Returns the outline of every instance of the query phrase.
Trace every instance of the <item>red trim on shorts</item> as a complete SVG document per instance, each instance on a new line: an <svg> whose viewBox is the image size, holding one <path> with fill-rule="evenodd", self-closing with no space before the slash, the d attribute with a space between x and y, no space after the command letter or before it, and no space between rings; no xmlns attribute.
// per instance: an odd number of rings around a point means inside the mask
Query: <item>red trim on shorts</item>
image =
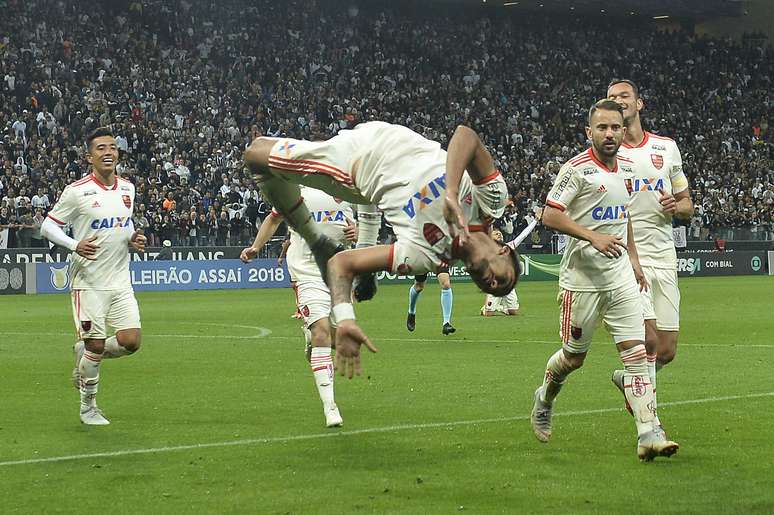
<svg viewBox="0 0 774 515"><path fill-rule="evenodd" d="M492 173L486 176L485 177L473 182L474 185L480 185L485 184L491 182L496 179L500 176L500 171L496 169L492 172Z"/></svg>
<svg viewBox="0 0 774 515"><path fill-rule="evenodd" d="M318 367L312 368L312 371L315 372L322 370L324 370L328 369L328 366L321 366L323 367Z"/></svg>
<svg viewBox="0 0 774 515"><path fill-rule="evenodd" d="M283 163L271 162L270 160L269 166L276 169L289 173L301 174L305 175L312 174L319 174L326 175L335 181L348 185L352 185L352 180L348 177L345 178L329 171L308 165L294 165Z"/></svg>
<svg viewBox="0 0 774 515"><path fill-rule="evenodd" d="M546 203L546 204L563 212L564 212L566 208L560 204L556 202L548 200Z"/></svg>
<svg viewBox="0 0 774 515"><path fill-rule="evenodd" d="M345 182L351 182L351 177L344 171L336 167L317 161L297 159L284 158L277 156L269 155L269 165L281 169L288 169L282 167L292 167L297 169L304 168L308 168L329 175L336 177ZM272 161L276 161L273 165Z"/></svg>
<svg viewBox="0 0 774 515"><path fill-rule="evenodd" d="M66 223L59 220L54 217L50 214L48 214L47 217L54 221L56 223L60 225L66 225Z"/></svg>
<svg viewBox="0 0 774 515"><path fill-rule="evenodd" d="M394 249L395 244L391 244L388 259L388 264L387 269L392 273L392 269L394 260L394 256L395 248Z"/></svg>

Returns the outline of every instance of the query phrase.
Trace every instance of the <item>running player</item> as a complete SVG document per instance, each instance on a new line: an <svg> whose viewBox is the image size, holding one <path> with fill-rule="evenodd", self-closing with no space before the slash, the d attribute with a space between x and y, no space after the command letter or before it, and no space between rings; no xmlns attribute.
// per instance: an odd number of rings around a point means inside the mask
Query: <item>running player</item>
<svg viewBox="0 0 774 515"><path fill-rule="evenodd" d="M80 391L80 421L89 425L109 425L96 402L102 358L117 358L134 353L139 349L141 341L140 317L129 274L129 246L143 253L147 238L134 230L132 218L136 188L131 182L116 175L116 166L119 154L115 138L108 128L100 127L86 137L87 159L92 168L91 174L67 186L58 201L41 226L41 233L52 242L74 252L70 269L71 299L78 340L74 347L75 357L74 383ZM66 235L62 228L66 223L72 226L75 239ZM116 331L109 338L109 328Z"/></svg>
<svg viewBox="0 0 774 515"><path fill-rule="evenodd" d="M308 245L292 228L287 255L288 272L296 282L296 297L299 310L304 320L303 332L305 337L306 353L323 407L327 427L338 427L344 423L334 399L334 375L333 371L331 327L329 321L331 301L330 292L322 278ZM354 242L357 237L356 227L353 223L353 210L349 203L337 200L323 192L312 188L302 188L303 200L323 232L338 243ZM283 220L282 215L273 209L262 225L252 245L241 252L240 259L244 262L249 262L257 256L259 251L274 234Z"/></svg>
<svg viewBox="0 0 774 515"><path fill-rule="evenodd" d="M598 319L603 320L614 340L624 365L623 381L625 395L633 411L638 437L637 455L641 460L651 460L657 456L670 456L679 449L677 444L668 440L658 426L652 385L648 376L642 311L637 285L647 288L639 263L631 223L627 216L631 182L630 163L616 155L625 133L623 110L615 101L605 99L598 102L590 109L586 131L593 146L564 164L548 196L543 219L543 224L570 236L561 264L559 281L561 302L560 333L563 346L548 360L543 384L535 391L531 422L534 433L541 442L548 442L552 433L552 417L554 402L568 375L583 365Z"/></svg>
<svg viewBox="0 0 774 515"><path fill-rule="evenodd" d="M448 153L443 151L438 143L426 139L407 128L382 122L367 122L322 142L258 137L245 152L245 163L258 175L263 194L308 243L332 293L334 319L337 324L337 368L344 374L360 373L360 346L364 344L374 353L376 349L357 325L351 301L353 276L381 270L404 275L436 271L456 259L463 260L474 281L486 292L507 294L518 280L518 256L511 249L493 241L485 231L491 219L502 215L507 194L505 182L493 165L492 158L474 131L464 126L458 127L449 143ZM296 183L303 183L349 201L377 207L393 227L398 241L392 245L381 245L342 252L330 259L337 251L336 245L318 231L303 203Z"/></svg>
<svg viewBox="0 0 774 515"><path fill-rule="evenodd" d="M608 98L618 102L623 109L627 130L619 155L631 161L634 173L632 197L629 210L642 269L650 288L641 292L644 314L649 378L656 392L656 371L674 359L678 339L680 294L677 275L677 261L672 229L672 217L690 219L694 211L688 181L683 172L681 154L674 140L643 131L640 114L644 104L637 86L631 80L613 80L608 87ZM616 369L611 380L623 392L623 371Z"/></svg>
<svg viewBox="0 0 774 515"><path fill-rule="evenodd" d="M512 316L518 314L519 307L519 300L515 288L506 295L500 297L490 294L486 294L485 302L480 311L482 316L492 316L501 315ZM492 239L498 242L503 242L504 239L502 234L499 230L493 229L491 233Z"/></svg>
<svg viewBox="0 0 774 515"><path fill-rule="evenodd" d="M438 270L436 277L441 289L440 298L442 309L443 322L442 329L442 335L448 335L457 331L451 324L451 318L453 306L453 296L448 268L442 268ZM429 274L415 274L415 281L409 291L409 303L406 324L408 330L414 332L416 324L416 308L418 299L425 286Z"/></svg>

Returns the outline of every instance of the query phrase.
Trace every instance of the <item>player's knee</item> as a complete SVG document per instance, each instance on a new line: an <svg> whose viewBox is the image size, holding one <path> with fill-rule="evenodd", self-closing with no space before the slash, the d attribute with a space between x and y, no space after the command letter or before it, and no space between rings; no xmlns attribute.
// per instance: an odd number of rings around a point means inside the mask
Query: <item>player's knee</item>
<svg viewBox="0 0 774 515"><path fill-rule="evenodd" d="M424 287L424 283L415 282L413 286L414 290L419 293L419 292L423 291Z"/></svg>
<svg viewBox="0 0 774 515"><path fill-rule="evenodd" d="M130 353L134 353L138 351L141 345L141 334L139 330L131 330L129 331L123 331L116 334L116 340L120 346Z"/></svg>
<svg viewBox="0 0 774 515"><path fill-rule="evenodd" d="M105 344L105 339L84 339L84 345L86 350L93 353L97 354L101 354L104 352Z"/></svg>
<svg viewBox="0 0 774 515"><path fill-rule="evenodd" d="M327 320L321 319L313 323L310 328L311 336L311 344L315 347L331 347L331 335Z"/></svg>
<svg viewBox="0 0 774 515"><path fill-rule="evenodd" d="M676 347L668 347L659 351L657 355L657 361L661 366L666 365L670 363L675 359L676 353Z"/></svg>
<svg viewBox="0 0 774 515"><path fill-rule="evenodd" d="M571 370L576 370L582 367L585 361L586 353L578 353L568 352L565 350L563 354L565 359Z"/></svg>

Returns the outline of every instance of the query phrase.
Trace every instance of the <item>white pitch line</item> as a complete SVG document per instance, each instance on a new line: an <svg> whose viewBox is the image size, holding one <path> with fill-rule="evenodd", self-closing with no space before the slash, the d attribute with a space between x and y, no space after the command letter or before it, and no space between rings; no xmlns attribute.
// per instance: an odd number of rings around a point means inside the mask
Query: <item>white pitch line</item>
<svg viewBox="0 0 774 515"><path fill-rule="evenodd" d="M7 461L0 462L0 467L81 460L88 459L160 453L189 450L290 442L312 440L337 437L355 436L365 434L375 434L413 430L432 429L529 420L529 415L445 422L397 425L345 431L332 431L323 433L278 437L270 437L206 443L104 452ZM774 397L774 391L740 395L711 397L699 399L692 399L660 403L660 407L700 404L732 400L770 397ZM617 407L554 413L554 416L578 416L616 412L623 408Z"/></svg>

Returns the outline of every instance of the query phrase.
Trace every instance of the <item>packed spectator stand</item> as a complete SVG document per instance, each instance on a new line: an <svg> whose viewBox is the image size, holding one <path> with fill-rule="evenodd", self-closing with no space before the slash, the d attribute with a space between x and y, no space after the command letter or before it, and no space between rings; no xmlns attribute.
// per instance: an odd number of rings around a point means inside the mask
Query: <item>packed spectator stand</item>
<svg viewBox="0 0 774 515"><path fill-rule="evenodd" d="M699 38L684 32L658 32L650 26L604 19L526 19L492 10L442 6L422 10L403 2L348 4L327 0L192 2L54 2L5 0L0 25L0 229L9 228L9 247L45 246L37 228L66 185L86 174L84 135L98 126L111 126L122 151L120 174L136 183L135 226L143 228L153 247L165 240L183 246L244 245L251 241L268 210L240 160L243 149L258 134L321 140L361 121L380 120L405 125L444 145L458 123L475 127L490 148L510 188L514 204L498 224L508 238L516 234L542 202L561 164L587 146L583 127L588 106L604 94L610 78L629 78L639 83L645 101L644 128L678 141L697 209L687 233L691 239L774 239L774 140L767 118L773 111L774 51L765 39L751 36L740 41Z"/></svg>

